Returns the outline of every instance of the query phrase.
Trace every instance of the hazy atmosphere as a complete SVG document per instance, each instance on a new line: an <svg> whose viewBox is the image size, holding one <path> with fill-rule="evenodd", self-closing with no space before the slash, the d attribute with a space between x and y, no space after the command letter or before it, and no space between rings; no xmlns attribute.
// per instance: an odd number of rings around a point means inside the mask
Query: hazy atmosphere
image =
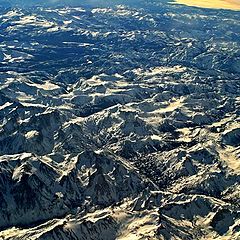
<svg viewBox="0 0 240 240"><path fill-rule="evenodd" d="M223 9L240 10L240 1L238 0L211 0L213 1L205 0L176 0L177 3L181 4L185 4L191 6L201 7L210 8Z"/></svg>
<svg viewBox="0 0 240 240"><path fill-rule="evenodd" d="M0 0L0 4L8 4L22 6L29 6L46 5L50 5L54 6L59 5L81 5L85 4L94 5L99 5L112 6L116 4L126 4L133 3L135 2L136 6L139 2L143 2L143 0L136 1L137 0L44 0L46 1L32 0L27 1L23 0ZM189 5L190 6L194 6L206 8L219 8L226 9L239 10L240 8L240 1L238 0L211 0L213 1L205 0L169 0L169 2ZM167 0L159 0L155 2L167 2Z"/></svg>

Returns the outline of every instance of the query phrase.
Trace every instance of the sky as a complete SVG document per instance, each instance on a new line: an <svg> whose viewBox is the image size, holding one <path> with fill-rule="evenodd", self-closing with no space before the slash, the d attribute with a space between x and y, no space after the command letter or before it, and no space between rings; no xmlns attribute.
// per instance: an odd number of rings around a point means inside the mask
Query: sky
<svg viewBox="0 0 240 240"><path fill-rule="evenodd" d="M59 4L63 5L68 4L80 5L85 4L99 6L103 5L107 6L114 5L120 3L128 3L141 1L139 0L0 0L0 6L2 2L10 2L14 7L17 3L19 7L20 6L24 7L25 6L46 5L50 4L54 6L55 5L59 5ZM201 7L208 8L219 8L236 10L240 10L240 0L169 0L169 2L175 2L175 1L180 4L185 4L185 5ZM155 0L158 1L167 1L165 0Z"/></svg>
<svg viewBox="0 0 240 240"><path fill-rule="evenodd" d="M73 5L71 4L78 5L87 4L92 5L90 4L99 5L108 5L106 6L114 5L118 3L124 3L137 2L140 0L0 0L0 6L3 2L7 3L7 2L11 4L13 6L26 6L45 5L49 5L49 4L54 6L55 5L69 5L67 4Z"/></svg>
<svg viewBox="0 0 240 240"><path fill-rule="evenodd" d="M175 0L178 2L176 3L185 4L191 6L201 7L210 8L218 8L227 9L236 10L240 10L240 0Z"/></svg>

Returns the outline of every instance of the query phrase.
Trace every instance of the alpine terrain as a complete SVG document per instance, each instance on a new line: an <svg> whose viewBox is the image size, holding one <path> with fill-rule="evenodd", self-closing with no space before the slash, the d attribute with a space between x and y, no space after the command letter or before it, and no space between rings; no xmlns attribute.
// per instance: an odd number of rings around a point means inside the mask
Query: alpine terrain
<svg viewBox="0 0 240 240"><path fill-rule="evenodd" d="M236 10L191 7L164 0L132 0L100 1L88 0L42 1L0 0L0 240L194 240L214 239L219 240L240 240L240 234L240 12Z"/></svg>

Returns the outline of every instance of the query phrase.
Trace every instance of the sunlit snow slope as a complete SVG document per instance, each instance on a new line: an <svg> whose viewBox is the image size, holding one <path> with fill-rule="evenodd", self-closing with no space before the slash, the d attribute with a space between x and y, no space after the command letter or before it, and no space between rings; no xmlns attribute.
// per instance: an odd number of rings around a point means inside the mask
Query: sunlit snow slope
<svg viewBox="0 0 240 240"><path fill-rule="evenodd" d="M83 3L78 6L46 6L30 8L12 7L6 3L0 7L0 204L0 239L9 240L60 240L95 240L181 239L185 240L208 239L240 239L240 116L240 17L239 12L188 7L150 0L136 3L132 1L119 6L99 7Z"/></svg>

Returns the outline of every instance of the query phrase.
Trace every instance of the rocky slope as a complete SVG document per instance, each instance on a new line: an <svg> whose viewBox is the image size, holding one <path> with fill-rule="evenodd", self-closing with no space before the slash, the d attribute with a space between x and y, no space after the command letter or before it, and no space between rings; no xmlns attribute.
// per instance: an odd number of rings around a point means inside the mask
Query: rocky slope
<svg viewBox="0 0 240 240"><path fill-rule="evenodd" d="M151 0L137 3L124 1L125 5L95 7L94 3L82 3L80 7L51 7L21 8L2 4L0 10L0 167L0 239L80 239L122 239L239 239L240 217L240 116L240 53L239 12L190 8Z"/></svg>

